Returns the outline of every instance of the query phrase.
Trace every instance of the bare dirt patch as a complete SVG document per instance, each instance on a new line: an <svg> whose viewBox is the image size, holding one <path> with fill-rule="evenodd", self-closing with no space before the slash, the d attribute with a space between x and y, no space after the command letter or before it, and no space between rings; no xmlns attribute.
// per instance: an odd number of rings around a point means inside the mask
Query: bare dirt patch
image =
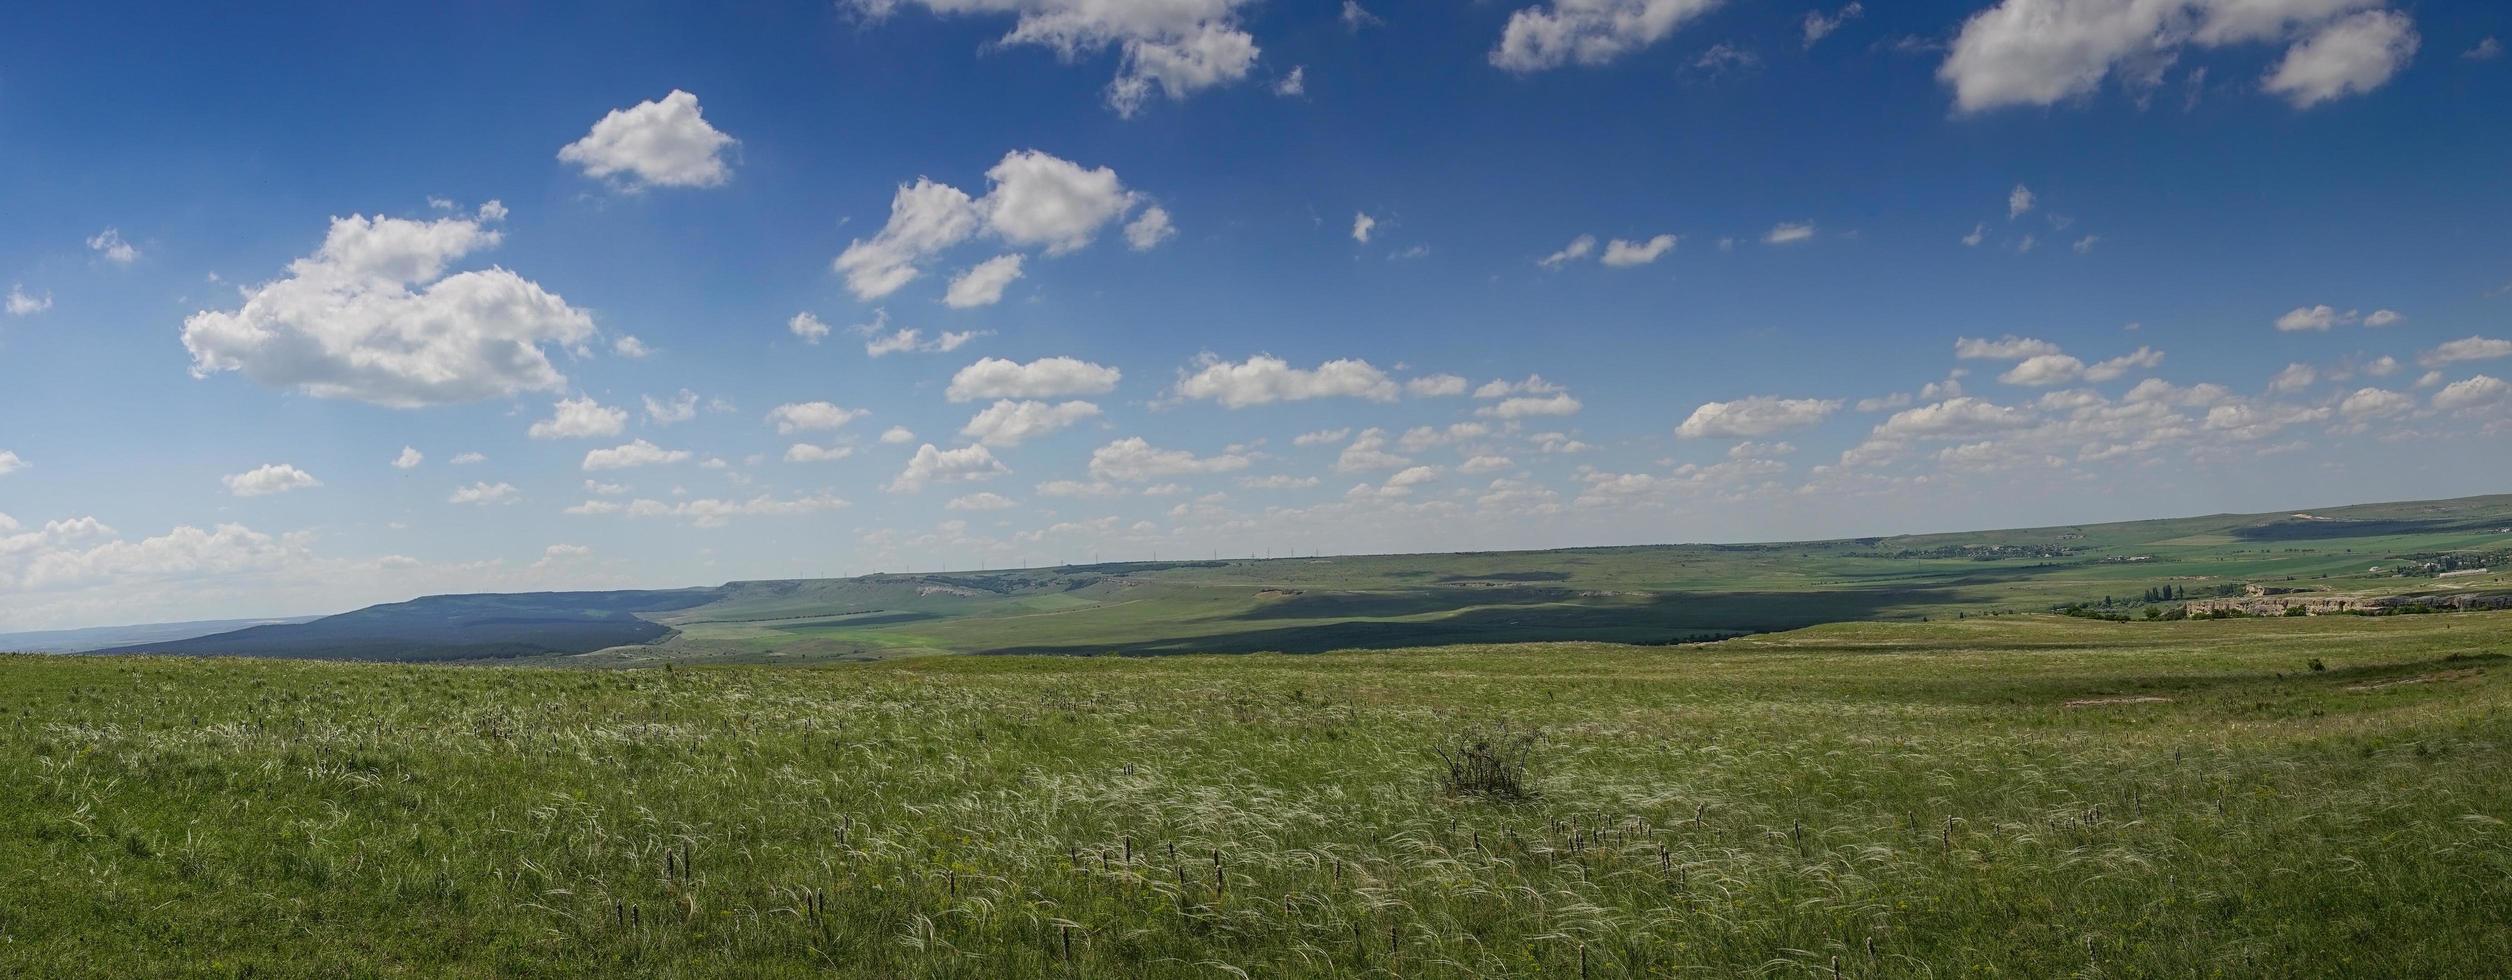
<svg viewBox="0 0 2512 980"><path fill-rule="evenodd" d="M2404 686L2453 681L2466 681L2473 680L2482 675L2483 671L2475 668L2463 668L2377 682L2349 685L2344 689L2351 692L2366 692Z"/></svg>

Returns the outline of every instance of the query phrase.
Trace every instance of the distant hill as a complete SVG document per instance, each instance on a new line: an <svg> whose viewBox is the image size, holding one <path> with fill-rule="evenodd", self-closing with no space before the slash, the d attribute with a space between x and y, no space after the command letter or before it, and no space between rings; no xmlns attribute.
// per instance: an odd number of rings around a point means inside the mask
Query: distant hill
<svg viewBox="0 0 2512 980"><path fill-rule="evenodd" d="M685 590L433 596L295 624L261 626L204 636L130 642L107 651L420 661L569 657L600 664L849 660L938 653L1129 654L1322 650L1558 640L1667 644L1844 621L1921 620L2085 606L2114 617L2245 595L2317 597L2315 608L2346 607L2350 596L2467 595L2512 588L2512 495L2096 524L1780 543L1648 545L1532 551L1119 563L933 574L876 574L843 579L748 581Z"/></svg>
<svg viewBox="0 0 2512 980"><path fill-rule="evenodd" d="M670 628L639 615L684 609L719 599L722 589L699 588L682 590L446 595L382 605L298 623L262 625L204 636L141 642L94 652L104 653L147 653L405 661L489 660L571 654L656 640L670 633Z"/></svg>
<svg viewBox="0 0 2512 980"><path fill-rule="evenodd" d="M170 642L264 625L302 623L319 617L299 616L252 619L211 620L12 633L0 634L0 651L30 653L77 653L133 645Z"/></svg>

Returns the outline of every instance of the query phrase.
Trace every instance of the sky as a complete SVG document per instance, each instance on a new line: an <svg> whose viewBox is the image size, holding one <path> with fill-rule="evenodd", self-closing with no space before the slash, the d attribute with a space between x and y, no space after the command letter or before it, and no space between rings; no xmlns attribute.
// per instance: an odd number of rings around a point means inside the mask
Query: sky
<svg viewBox="0 0 2512 980"><path fill-rule="evenodd" d="M323 613L431 593L700 585L733 580L1111 561L1791 539L2052 524L2490 493L2512 489L2512 8L2474 0L1967 0L1963 2L1051 0L845 0L722 4L18 5L0 25L0 630Z"/></svg>

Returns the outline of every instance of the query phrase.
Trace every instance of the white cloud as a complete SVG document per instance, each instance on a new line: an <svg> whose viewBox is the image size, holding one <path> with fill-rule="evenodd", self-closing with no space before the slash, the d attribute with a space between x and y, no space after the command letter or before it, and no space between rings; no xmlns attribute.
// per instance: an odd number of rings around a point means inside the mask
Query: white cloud
<svg viewBox="0 0 2512 980"><path fill-rule="evenodd" d="M116 228L109 227L86 240L87 247L109 261L121 265L131 265L141 256L139 250L123 238Z"/></svg>
<svg viewBox="0 0 2512 980"><path fill-rule="evenodd" d="M1839 399L1796 399L1765 396L1755 396L1726 402L1712 401L1701 405L1674 431L1678 438L1748 438L1765 436L1819 424L1843 406Z"/></svg>
<svg viewBox="0 0 2512 980"><path fill-rule="evenodd" d="M448 503L459 505L485 505L495 503L514 503L519 492L512 484L503 482L493 484L483 481L457 488L448 498Z"/></svg>
<svg viewBox="0 0 2512 980"><path fill-rule="evenodd" d="M903 328L887 334L871 334L865 345L866 355L875 358L894 353L933 353L953 351L975 338L989 333L980 331L945 331L928 341L919 328Z"/></svg>
<svg viewBox="0 0 2512 980"><path fill-rule="evenodd" d="M1238 482L1241 487L1254 490L1292 490L1313 488L1321 482L1315 477L1302 477L1283 474L1272 474L1267 476L1241 478Z"/></svg>
<svg viewBox="0 0 2512 980"><path fill-rule="evenodd" d="M2088 255L2100 239L2099 235L2088 234L2074 242L2071 249L2080 255Z"/></svg>
<svg viewBox="0 0 2512 980"><path fill-rule="evenodd" d="M2367 387L2360 389L2346 397L2339 405L2339 411L2347 417L2354 418L2387 417L2413 410L2415 403L2411 396L2383 389Z"/></svg>
<svg viewBox="0 0 2512 980"><path fill-rule="evenodd" d="M1550 394L1563 391L1562 386L1551 382L1538 375L1531 374L1525 380L1513 382L1502 379L1496 379L1476 388L1473 394L1476 399L1494 399L1523 394Z"/></svg>
<svg viewBox="0 0 2512 980"><path fill-rule="evenodd" d="M646 419L654 425L667 425L691 420L697 415L699 397L693 391L683 389L666 401L651 395L641 396Z"/></svg>
<svg viewBox="0 0 2512 980"><path fill-rule="evenodd" d="M1123 230L1129 246L1136 251L1145 251L1155 247L1177 234L1168 211L1158 205L1146 208L1136 219L1124 226Z"/></svg>
<svg viewBox="0 0 2512 980"><path fill-rule="evenodd" d="M1985 223L1976 223L1974 229L1960 239L1961 243L1967 247L1977 247L1985 238L1986 228Z"/></svg>
<svg viewBox="0 0 2512 980"><path fill-rule="evenodd" d="M1100 415L1099 406L1085 401L1068 401L1058 404L1032 400L1019 401L1001 400L972 417L960 433L990 447L1005 448L1016 446L1027 440L1048 434Z"/></svg>
<svg viewBox="0 0 2512 980"><path fill-rule="evenodd" d="M1123 493L1123 489L1105 481L1084 482L1069 480L1057 480L1038 484L1035 489L1041 496L1073 498L1117 496Z"/></svg>
<svg viewBox="0 0 2512 980"><path fill-rule="evenodd" d="M588 396L554 402L552 418L532 423L527 433L532 439L601 438L615 436L623 432L628 416L626 410L604 406Z"/></svg>
<svg viewBox="0 0 2512 980"><path fill-rule="evenodd" d="M893 445L911 442L915 440L915 436L912 431L902 426L893 426L883 432L879 439L880 443Z"/></svg>
<svg viewBox="0 0 2512 980"><path fill-rule="evenodd" d="M1103 227L1121 217L1132 204L1133 195L1125 189L1114 170L1104 167L1087 169L1066 160L1038 151L1013 151L986 173L993 190L978 204L984 212L988 229L1005 241L1018 246L1043 246L1050 255L1069 252L1088 245Z"/></svg>
<svg viewBox="0 0 2512 980"><path fill-rule="evenodd" d="M1095 0L843 0L869 18L879 19L903 3L918 4L937 15L1015 15L1013 28L995 43L1002 45L1031 44L1049 48L1067 63L1114 47L1120 52L1119 72L1106 88L1106 102L1124 118L1138 113L1155 89L1175 102L1204 89L1244 80L1261 52L1251 36L1238 26L1236 9L1250 0L1166 0L1162 2L1099 2Z"/></svg>
<svg viewBox="0 0 2512 980"><path fill-rule="evenodd" d="M1011 471L997 460L984 445L975 445L943 451L930 443L923 444L899 475L886 487L892 493L910 493L919 491L929 484L982 481L1007 474Z"/></svg>
<svg viewBox="0 0 2512 980"><path fill-rule="evenodd" d="M2396 311L2384 308L2376 310L2369 314L2365 315L2362 321L2363 325L2370 328L2385 328L2405 322L2405 316Z"/></svg>
<svg viewBox="0 0 2512 980"><path fill-rule="evenodd" d="M766 421L774 424L779 434L788 434L799 431L831 430L840 428L852 421L870 414L868 410L843 408L827 401L781 404L767 414Z"/></svg>
<svg viewBox="0 0 2512 980"><path fill-rule="evenodd" d="M289 265L289 275L247 291L242 306L233 312L203 311L186 318L181 340L192 355L194 377L233 370L266 385L396 407L454 403L563 387L566 380L551 364L542 345L575 346L594 333L592 319L536 284L500 267L444 275L450 261L500 242L499 233L470 220L449 218L428 222L356 216L335 219L320 250Z"/></svg>
<svg viewBox="0 0 2512 980"><path fill-rule="evenodd" d="M1794 223L1783 222L1776 225L1762 237L1765 244L1779 245L1797 243L1809 240L1815 235L1815 226L1812 222Z"/></svg>
<svg viewBox="0 0 2512 980"><path fill-rule="evenodd" d="M611 449L600 449L588 451L581 464L585 471L595 471L684 462L693 456L687 450L666 450L647 440L638 439Z"/></svg>
<svg viewBox="0 0 2512 980"><path fill-rule="evenodd" d="M2512 356L2512 341L2474 336L2443 343L2419 356L2421 365L2431 368L2454 363L2493 359Z"/></svg>
<svg viewBox="0 0 2512 980"><path fill-rule="evenodd" d="M1413 464L1413 459L1386 451L1388 441L1383 429L1371 428L1365 430L1340 452L1335 468L1342 472L1356 472L1402 468Z"/></svg>
<svg viewBox="0 0 2512 980"><path fill-rule="evenodd" d="M1460 473L1475 474L1509 469L1515 465L1513 460L1506 456L1492 455L1477 455L1468 459L1457 468Z"/></svg>
<svg viewBox="0 0 2512 980"><path fill-rule="evenodd" d="M722 527L738 516L794 516L835 511L851 505L843 499L824 493L781 500L765 494L745 501L707 498L690 499L667 502L642 498L624 503L605 500L592 500L564 509L570 515L619 515L634 518L667 518L683 520L702 528Z"/></svg>
<svg viewBox="0 0 2512 980"><path fill-rule="evenodd" d="M2033 422L2030 413L2022 409L1996 405L1976 398L1965 396L1898 412L1876 427L1873 435L1883 438L1922 438L1926 437L1965 438L2026 426Z"/></svg>
<svg viewBox="0 0 2512 980"><path fill-rule="evenodd" d="M1544 6L1523 8L1513 13L1487 59L1496 67L1522 73L1573 65L1593 66L1607 64L1631 52L1661 42L1681 25L1717 7L1720 0L1553 0Z"/></svg>
<svg viewBox="0 0 2512 980"><path fill-rule="evenodd" d="M809 311L799 312L789 319L787 326L790 332L810 344L817 344L830 333L830 327Z"/></svg>
<svg viewBox="0 0 2512 980"><path fill-rule="evenodd" d="M1008 509L1017 506L1017 502L1007 497L991 492L980 492L954 498L946 503L946 509L957 511L990 511Z"/></svg>
<svg viewBox="0 0 2512 980"><path fill-rule="evenodd" d="M675 89L660 100L611 111L594 124L586 136L558 151L559 160L577 165L590 178L610 180L631 192L653 187L712 187L724 184L731 174L721 154L737 142L705 122L697 99L692 93Z"/></svg>
<svg viewBox="0 0 2512 980"><path fill-rule="evenodd" d="M424 461L424 455L413 447L405 446L392 462L393 466L398 469L408 470L418 466ZM4 466L0 466L0 473L5 473L8 469Z"/></svg>
<svg viewBox="0 0 2512 980"><path fill-rule="evenodd" d="M946 391L946 398L954 403L986 399L1024 399L1103 394L1114 390L1122 375L1118 369L1067 357L1041 358L1024 364L1001 358L984 358L957 371Z"/></svg>
<svg viewBox="0 0 2512 980"><path fill-rule="evenodd" d="M1365 213L1356 213L1351 228L1351 236L1356 242L1365 244L1369 242L1377 223L1376 219Z"/></svg>
<svg viewBox="0 0 2512 980"><path fill-rule="evenodd" d="M255 497L281 493L297 489L321 486L320 480L290 464L266 464L249 471L224 477L222 481L232 494L239 497Z"/></svg>
<svg viewBox="0 0 2512 980"><path fill-rule="evenodd" d="M1293 438L1293 444L1298 447L1340 443L1351 436L1352 431L1349 427L1327 430L1320 430L1303 433Z"/></svg>
<svg viewBox="0 0 2512 980"><path fill-rule="evenodd" d="M26 293L22 284L17 284L12 286L6 297L5 310L11 316L29 316L44 312L52 308L53 300L49 293L39 296Z"/></svg>
<svg viewBox="0 0 2512 980"><path fill-rule="evenodd" d="M1305 81L1304 66L1295 65L1291 70L1280 77L1273 87L1275 94L1286 97L1298 97L1305 94Z"/></svg>
<svg viewBox="0 0 2512 980"><path fill-rule="evenodd" d="M950 282L943 302L954 309L992 305L999 302L1006 287L1021 277L1023 257L1017 253L998 256L984 261L968 269Z"/></svg>
<svg viewBox="0 0 2512 980"><path fill-rule="evenodd" d="M2503 403L2512 398L2512 384L2490 376L2481 374L2446 386L2432 396L2431 403L2436 410L2455 411L2490 406Z"/></svg>
<svg viewBox="0 0 2512 980"><path fill-rule="evenodd" d="M1137 199L1111 168L1086 168L1042 152L1023 150L1008 153L986 173L991 189L983 199L974 199L955 187L923 178L896 190L887 222L871 239L855 239L833 262L834 269L846 277L849 290L862 300L884 297L919 276L918 263L984 232L1016 247L1042 247L1048 255L1065 254L1090 244L1104 227L1120 219ZM1166 215L1153 222L1146 211L1144 235L1167 225ZM1129 242L1142 246L1129 227Z"/></svg>
<svg viewBox="0 0 2512 980"><path fill-rule="evenodd" d="M1582 234L1573 239L1570 243L1561 249L1536 261L1539 266L1548 269L1556 269L1570 262L1586 258L1594 252L1598 244L1595 236L1588 234Z"/></svg>
<svg viewBox="0 0 2512 980"><path fill-rule="evenodd" d="M1966 360L2020 360L2038 356L2064 353L2058 345L2040 339L2020 337L2010 334L1995 340L1965 337L1958 338L1955 345L1955 357Z"/></svg>
<svg viewBox="0 0 2512 980"><path fill-rule="evenodd" d="M612 346L613 352L619 356L632 359L641 359L649 356L653 350L641 340L633 335L622 335L615 340Z"/></svg>
<svg viewBox="0 0 2512 980"><path fill-rule="evenodd" d="M2080 359L2066 354L2041 354L2024 359L1998 378L2002 383L2025 386L2050 386L2075 380L2083 374L2085 367Z"/></svg>
<svg viewBox="0 0 2512 980"><path fill-rule="evenodd" d="M2497 37L2488 35L2460 55L2463 59L2471 61L2490 61L2502 56L2505 47Z"/></svg>
<svg viewBox="0 0 2512 980"><path fill-rule="evenodd" d="M1408 379L1404 384L1406 393L1415 397L1425 398L1434 397L1452 397L1465 394L1469 385L1465 378L1451 374L1435 374Z"/></svg>
<svg viewBox="0 0 2512 980"><path fill-rule="evenodd" d="M2281 332L2326 331L2339 324L2355 322L2356 318L2353 312L2342 313L2327 305L2318 305L2307 307L2298 307L2279 317L2275 322L2275 328Z"/></svg>
<svg viewBox="0 0 2512 980"><path fill-rule="evenodd" d="M1095 479L1123 483L1138 483L1183 476L1229 472L1244 469L1251 463L1246 456L1235 454L1225 454L1209 457L1198 457L1188 451L1156 449L1141 437L1127 437L1110 443L1093 452L1088 469Z"/></svg>
<svg viewBox="0 0 2512 980"><path fill-rule="evenodd" d="M1382 25L1384 21L1364 8L1355 0L1344 0L1339 16L1340 21L1347 29L1356 32L1365 27Z"/></svg>
<svg viewBox="0 0 2512 980"><path fill-rule="evenodd" d="M1803 46L1810 48L1849 21L1856 19L1864 13L1862 5L1854 0L1828 16L1819 10L1807 11L1802 22Z"/></svg>
<svg viewBox="0 0 2512 980"><path fill-rule="evenodd" d="M789 446L783 457L784 461L791 463L831 462L845 459L853 455L854 449L849 446L825 446L807 443L797 443Z"/></svg>
<svg viewBox="0 0 2512 980"><path fill-rule="evenodd" d="M2014 105L2046 106L2092 94L2113 78L2141 100L2157 89L2188 47L2213 48L2245 43L2282 42L2379 0L2005 0L1967 19L1938 71L1939 79L1953 87L1957 109L1970 113ZM2291 80L2278 82L2284 68L2269 76L2268 87L2303 105L2302 93L2377 87L2401 61L2399 31L2413 37L2405 22L2376 24L2364 18L2399 16L2372 12L2338 23L2352 26L2332 37L2329 26L2288 52L2287 61L2302 60Z"/></svg>
<svg viewBox="0 0 2512 980"><path fill-rule="evenodd" d="M1652 263L1676 246L1678 238L1671 234L1660 234L1640 243L1616 238L1608 243L1600 261L1606 266L1619 268Z"/></svg>
<svg viewBox="0 0 2512 980"><path fill-rule="evenodd" d="M2397 11L2366 11L2331 24L2289 50L2283 60L2262 80L2263 89L2283 96L2297 108L2307 108L2347 94L2368 92L2381 86L2412 59L2421 42L2408 15Z"/></svg>
<svg viewBox="0 0 2512 980"><path fill-rule="evenodd" d="M2165 357L2163 352L2145 346L2141 346L2131 353L2092 364L2084 370L2084 379L2095 382L2106 382L2118 379L2135 370L2150 370L2161 365Z"/></svg>
<svg viewBox="0 0 2512 980"><path fill-rule="evenodd" d="M1393 401L1398 397L1399 385L1365 360L1341 359L1324 362L1314 369L1298 369L1271 355L1255 355L1240 363L1226 362L1207 352L1196 360L1200 370L1179 380L1175 394L1186 399L1212 400L1233 409L1278 402L1331 397L1354 397L1377 401Z"/></svg>
<svg viewBox="0 0 2512 980"><path fill-rule="evenodd" d="M2269 391L2280 393L2291 393L2307 389L2318 382L2320 373L2311 365L2300 363L2289 363L2289 365L2277 374L2269 384Z"/></svg>
<svg viewBox="0 0 2512 980"><path fill-rule="evenodd" d="M1507 398L1477 410L1476 415L1509 420L1536 417L1565 416L1577 413L1582 407L1581 402L1564 391L1545 396L1521 396Z"/></svg>
<svg viewBox="0 0 2512 980"><path fill-rule="evenodd" d="M451 458L450 463L454 465L470 465L485 462L487 458L483 453L472 451L467 451L458 454Z"/></svg>

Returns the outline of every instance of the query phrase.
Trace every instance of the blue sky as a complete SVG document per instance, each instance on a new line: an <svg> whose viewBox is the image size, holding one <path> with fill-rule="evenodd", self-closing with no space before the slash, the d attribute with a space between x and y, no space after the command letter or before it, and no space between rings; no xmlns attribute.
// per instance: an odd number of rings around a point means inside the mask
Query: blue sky
<svg viewBox="0 0 2512 980"><path fill-rule="evenodd" d="M2511 13L2496 4L2343 0L2017 0L1865 5L1646 0L1338 5L1220 0L857 0L821 4L315 7L222 11L35 4L0 33L0 629L329 611L432 592L636 585L1178 555L1438 550L1801 537L2048 523L2498 492L2512 473L2512 184Z"/></svg>

